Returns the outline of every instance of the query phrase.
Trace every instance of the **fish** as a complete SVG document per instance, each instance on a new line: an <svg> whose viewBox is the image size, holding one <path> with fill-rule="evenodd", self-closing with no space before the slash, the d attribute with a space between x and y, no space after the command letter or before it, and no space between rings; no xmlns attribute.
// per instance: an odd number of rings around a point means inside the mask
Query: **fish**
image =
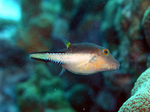
<svg viewBox="0 0 150 112"><path fill-rule="evenodd" d="M98 72L105 71L115 70L119 69L120 65L118 61L111 55L110 51L106 48L93 43L78 43L72 44L67 40L63 39L63 41L65 44L67 48L60 50L52 52L52 51L34 52L30 53L29 56L32 59L55 63L62 66L62 69L59 75L59 76L61 75L67 70L75 74L85 75L89 75L94 74Z"/></svg>

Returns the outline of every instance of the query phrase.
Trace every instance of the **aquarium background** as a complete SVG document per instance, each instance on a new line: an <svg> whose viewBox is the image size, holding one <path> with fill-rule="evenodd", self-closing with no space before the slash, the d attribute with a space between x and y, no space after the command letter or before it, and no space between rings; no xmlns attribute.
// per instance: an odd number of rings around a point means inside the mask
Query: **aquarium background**
<svg viewBox="0 0 150 112"><path fill-rule="evenodd" d="M118 111L123 104L131 95L131 89L134 94L132 89L137 79L150 65L150 35L150 0L0 0L0 112L114 112ZM53 51L62 49L66 47L62 41L63 37L72 43L80 43L85 42L94 43L109 49L112 54L120 63L120 69L113 71L101 72L91 75L77 75L66 71L63 75L58 76L61 70L61 66L55 64L36 61L29 58L29 53L37 51ZM135 97L134 101L137 105L139 103L141 108L146 108L150 109L150 105L142 106L146 103L136 102L136 99L140 98L141 91L138 97ZM146 96L150 97L150 92L141 92ZM150 74L147 74L148 78L142 77L150 82ZM123 108L132 107L132 101L131 104ZM140 83L136 83L137 88L140 87ZM150 104L150 98L145 100Z"/></svg>

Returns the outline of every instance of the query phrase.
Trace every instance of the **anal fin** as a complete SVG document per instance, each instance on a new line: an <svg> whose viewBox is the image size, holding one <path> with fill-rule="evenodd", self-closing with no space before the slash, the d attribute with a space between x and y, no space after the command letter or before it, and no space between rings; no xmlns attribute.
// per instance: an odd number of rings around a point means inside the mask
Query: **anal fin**
<svg viewBox="0 0 150 112"><path fill-rule="evenodd" d="M62 67L62 69L59 75L60 76L67 70Z"/></svg>

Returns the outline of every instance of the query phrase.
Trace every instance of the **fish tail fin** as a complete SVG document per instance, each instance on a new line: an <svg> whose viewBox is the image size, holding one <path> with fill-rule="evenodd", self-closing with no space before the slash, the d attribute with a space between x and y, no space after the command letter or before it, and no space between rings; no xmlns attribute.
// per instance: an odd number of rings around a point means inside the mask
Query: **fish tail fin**
<svg viewBox="0 0 150 112"><path fill-rule="evenodd" d="M29 54L29 58L36 60L42 61L56 63L54 64L62 65L63 64L59 58L58 60L55 54L56 53L47 52L34 52Z"/></svg>
<svg viewBox="0 0 150 112"><path fill-rule="evenodd" d="M39 52L34 52L29 54L29 58L41 61L50 61L47 57L47 53Z"/></svg>

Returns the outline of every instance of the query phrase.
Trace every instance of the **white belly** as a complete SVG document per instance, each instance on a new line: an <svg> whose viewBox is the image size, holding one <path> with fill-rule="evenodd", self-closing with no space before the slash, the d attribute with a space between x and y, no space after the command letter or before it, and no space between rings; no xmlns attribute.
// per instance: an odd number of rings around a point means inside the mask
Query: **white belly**
<svg viewBox="0 0 150 112"><path fill-rule="evenodd" d="M79 74L89 74L94 72L95 71L91 71L91 67L90 65L92 64L89 64L94 55L95 54L71 54L73 55L69 54L71 55L66 55L62 57L62 62L63 60L65 64L63 66L64 68L74 73Z"/></svg>

